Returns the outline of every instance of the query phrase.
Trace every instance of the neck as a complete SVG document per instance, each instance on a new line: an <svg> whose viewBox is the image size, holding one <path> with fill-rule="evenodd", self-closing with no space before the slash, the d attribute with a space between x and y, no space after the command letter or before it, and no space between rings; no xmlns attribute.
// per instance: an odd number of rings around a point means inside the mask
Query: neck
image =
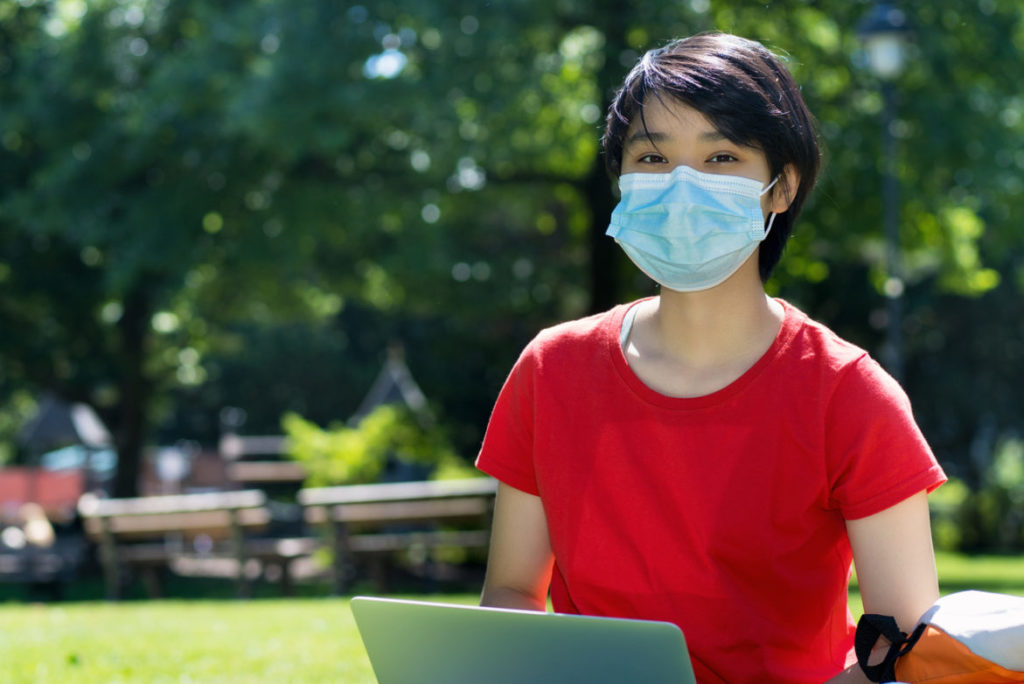
<svg viewBox="0 0 1024 684"><path fill-rule="evenodd" d="M756 270L756 259L749 263L721 285L700 292L686 293L664 289L655 303L651 329L662 354L695 369L729 365L738 360L762 354L775 339L783 318L781 305L766 296Z"/></svg>

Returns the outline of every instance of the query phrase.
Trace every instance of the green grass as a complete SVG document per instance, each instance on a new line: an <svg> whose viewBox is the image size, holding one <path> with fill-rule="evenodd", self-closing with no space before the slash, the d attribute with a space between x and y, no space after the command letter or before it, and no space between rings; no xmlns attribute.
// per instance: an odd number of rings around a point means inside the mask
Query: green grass
<svg viewBox="0 0 1024 684"><path fill-rule="evenodd" d="M1024 595L1024 556L976 555L965 555L939 552L936 556L942 593L971 589L975 589Z"/></svg>
<svg viewBox="0 0 1024 684"><path fill-rule="evenodd" d="M247 601L156 601L113 603L91 602L60 604L0 604L0 670L4 684L68 683L93 684L123 682L240 684L254 682L295 683L341 682L355 684L375 682L346 599L308 598ZM443 602L476 603L478 595L457 594L418 598Z"/></svg>
<svg viewBox="0 0 1024 684"><path fill-rule="evenodd" d="M346 600L301 599L293 600L237 602L227 601L164 601L111 604L91 603L15 606L0 608L4 636L0 636L0 659L8 682L169 682L350 682L373 681Z"/></svg>
<svg viewBox="0 0 1024 684"><path fill-rule="evenodd" d="M940 594L944 595L953 592L971 589L1013 594L1024 596L1024 556L976 555L967 555L944 552L937 552L936 561L940 583ZM856 576L851 583L849 604L855 619L859 618L863 611L861 599L857 584Z"/></svg>
<svg viewBox="0 0 1024 684"><path fill-rule="evenodd" d="M295 599L134 601L115 604L100 602L77 602L46 604L0 603L0 678L6 684L150 682L157 683L246 683L251 682L372 684L374 680L346 599L322 598ZM943 593L972 588L1024 595L1024 557L937 555ZM476 594L445 594L419 598L444 602L475 603ZM861 610L855 583L851 589L851 605L857 616Z"/></svg>

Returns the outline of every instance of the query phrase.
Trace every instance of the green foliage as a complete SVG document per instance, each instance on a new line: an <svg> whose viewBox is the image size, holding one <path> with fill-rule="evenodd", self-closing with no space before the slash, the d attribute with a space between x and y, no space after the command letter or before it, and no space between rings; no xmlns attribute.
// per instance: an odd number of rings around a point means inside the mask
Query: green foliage
<svg viewBox="0 0 1024 684"><path fill-rule="evenodd" d="M284 416L282 424L289 439L288 455L304 466L309 474L307 480L308 486L321 486L375 482L379 480L390 461L423 467L446 478L460 472L455 455L437 426L423 426L408 409L393 405L381 405L352 427L334 423L326 430L292 412Z"/></svg>
<svg viewBox="0 0 1024 684"><path fill-rule="evenodd" d="M609 94L642 51L676 37L714 28L751 36L785 55L820 123L827 168L770 285L848 338L874 351L885 325L879 84L866 71L855 28L869 4L844 0L633 4L523 0L495 3L404 0L356 5L325 1L37 2L0 3L0 392L48 390L96 406L118 436L125 464L162 422L161 437L189 425L210 442L224 401L248 408L255 429L274 429L283 410L345 416L357 400L360 366L373 365L375 338L411 338L410 362L430 399L442 405L460 452L478 445L490 404L523 343L542 326L652 290L602 234L614 199L597 153L600 127ZM1023 213L1024 111L1016 72L1024 42L1024 8L1016 1L907 3L916 38L907 72L898 82L897 139L906 273L907 388L926 434L942 460L975 485L967 450L986 414L1006 429L1024 422L1016 394L1024 371L1024 262L1015 217ZM293 349L266 343L305 326L331 352L307 364L348 382L326 390Z"/></svg>
<svg viewBox="0 0 1024 684"><path fill-rule="evenodd" d="M933 532L936 548L946 550L1013 552L1024 552L1024 442L1018 438L1006 438L997 444L994 455L979 484L973 489L955 477L929 497L933 518Z"/></svg>
<svg viewBox="0 0 1024 684"><path fill-rule="evenodd" d="M964 528L963 549L985 549L1003 552L1024 552L1024 441L1018 438L1006 438L997 445L994 457L979 488L965 501L962 516Z"/></svg>
<svg viewBox="0 0 1024 684"><path fill-rule="evenodd" d="M947 482L929 496L929 505L931 513L931 521L933 541L935 549L939 551L955 551L961 548L963 536L961 513L962 507L970 495L970 490L962 480L952 477Z"/></svg>
<svg viewBox="0 0 1024 684"><path fill-rule="evenodd" d="M36 403L27 392L21 391L14 393L6 402L0 405L0 467L13 462L17 454L17 435L20 430L34 414L36 409Z"/></svg>
<svg viewBox="0 0 1024 684"><path fill-rule="evenodd" d="M949 253L947 261L951 266L940 279L940 284L949 291L968 297L976 297L995 288L999 284L1000 276L997 270L982 267L977 243L984 233L984 222L968 205L944 206L939 214L940 222L944 227L948 240L946 248Z"/></svg>

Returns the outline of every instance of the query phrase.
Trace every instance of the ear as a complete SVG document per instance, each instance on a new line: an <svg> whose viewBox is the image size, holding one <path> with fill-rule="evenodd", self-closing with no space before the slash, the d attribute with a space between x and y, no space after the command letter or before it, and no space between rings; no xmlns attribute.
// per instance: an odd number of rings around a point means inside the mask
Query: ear
<svg viewBox="0 0 1024 684"><path fill-rule="evenodd" d="M797 193L800 183L800 178L798 173L793 164L787 164L784 168L779 180L771 190L769 196L769 211L776 213L782 213L787 211Z"/></svg>

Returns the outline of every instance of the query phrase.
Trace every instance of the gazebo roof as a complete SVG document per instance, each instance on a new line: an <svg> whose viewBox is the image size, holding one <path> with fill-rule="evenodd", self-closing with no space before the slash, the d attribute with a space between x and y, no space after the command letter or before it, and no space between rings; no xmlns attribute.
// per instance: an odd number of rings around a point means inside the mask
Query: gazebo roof
<svg viewBox="0 0 1024 684"><path fill-rule="evenodd" d="M18 435L18 443L30 451L37 454L70 445L77 444L93 449L109 448L112 444L111 435L95 411L87 405L82 403L69 404L51 395L45 395L40 402L37 415L25 424Z"/></svg>
<svg viewBox="0 0 1024 684"><path fill-rule="evenodd" d="M357 410L349 419L349 424L356 424L379 406L394 404L405 405L423 421L428 422L432 419L425 396L411 374L405 362L403 349L398 345L391 345L388 350L387 358L384 365L370 389Z"/></svg>

